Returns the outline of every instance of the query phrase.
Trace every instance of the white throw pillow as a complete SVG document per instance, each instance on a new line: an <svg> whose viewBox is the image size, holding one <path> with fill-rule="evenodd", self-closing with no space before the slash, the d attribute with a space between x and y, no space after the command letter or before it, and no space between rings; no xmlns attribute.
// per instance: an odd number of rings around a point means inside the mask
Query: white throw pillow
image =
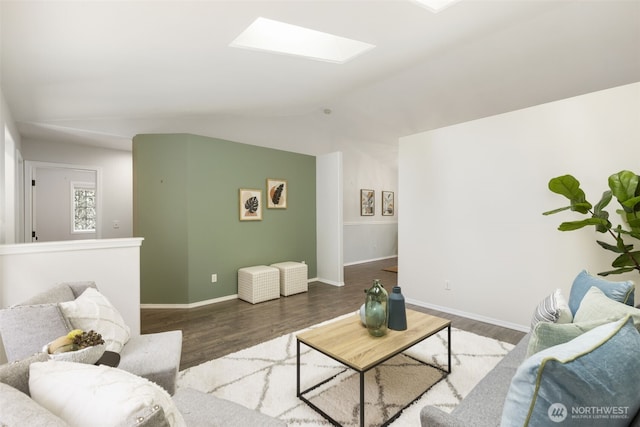
<svg viewBox="0 0 640 427"><path fill-rule="evenodd" d="M65 302L60 303L61 310L74 328L86 331L92 330L101 334L105 342L107 351L120 352L130 337L130 330L120 314L104 295L94 288L87 288L80 296L73 301Z"/></svg>
<svg viewBox="0 0 640 427"><path fill-rule="evenodd" d="M567 301L562 294L560 289L556 289L556 291L542 300L536 308L533 315L531 323L532 330L538 322L561 323L572 323L573 317Z"/></svg>
<svg viewBox="0 0 640 427"><path fill-rule="evenodd" d="M111 427L115 426L134 425L139 414L161 407L169 424L174 427L185 427L185 422L168 393L159 386L146 379L116 368L68 362L50 361L30 364L29 389L33 400L72 426Z"/></svg>

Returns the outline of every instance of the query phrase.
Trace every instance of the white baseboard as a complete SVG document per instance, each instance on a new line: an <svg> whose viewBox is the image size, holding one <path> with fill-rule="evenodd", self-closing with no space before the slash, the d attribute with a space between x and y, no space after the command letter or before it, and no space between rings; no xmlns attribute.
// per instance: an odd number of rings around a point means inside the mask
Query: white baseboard
<svg viewBox="0 0 640 427"><path fill-rule="evenodd" d="M393 255L389 256L383 257L373 259L356 261L343 264L344 267L354 265L367 263L377 261L388 259L396 258L399 256L397 255Z"/></svg>
<svg viewBox="0 0 640 427"><path fill-rule="evenodd" d="M235 295L231 295L213 299L205 300L193 303L185 304L141 304L140 307L142 309L189 309L217 303L234 299L238 299L238 294L233 294Z"/></svg>
<svg viewBox="0 0 640 427"><path fill-rule="evenodd" d="M312 281L316 281L324 283L330 285L338 287L342 287L346 285L345 284L344 282L338 282L327 279L321 278L316 278Z"/></svg>
<svg viewBox="0 0 640 427"><path fill-rule="evenodd" d="M185 304L141 304L140 307L142 309L188 309L195 308L217 303L235 299L239 299L237 293L232 295L226 296L213 299L205 300L193 303ZM326 281L316 278L311 278L313 279L308 279L308 283L316 281L321 281L326 283ZM344 286L344 282L342 285L335 285L338 286Z"/></svg>
<svg viewBox="0 0 640 427"><path fill-rule="evenodd" d="M499 326L527 333L530 331L530 327L510 322L506 322L499 319L492 318L477 314L454 309L427 303L409 298L405 301L410 304L451 314Z"/></svg>

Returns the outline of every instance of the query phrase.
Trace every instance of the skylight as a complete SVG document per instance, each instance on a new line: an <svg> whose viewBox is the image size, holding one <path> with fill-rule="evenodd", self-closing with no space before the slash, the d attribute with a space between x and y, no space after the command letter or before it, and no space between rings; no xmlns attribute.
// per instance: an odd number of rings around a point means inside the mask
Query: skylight
<svg viewBox="0 0 640 427"><path fill-rule="evenodd" d="M259 17L230 44L231 47L253 49L283 54L300 56L316 60L338 63L344 63L365 52L376 47L374 45L294 25Z"/></svg>
<svg viewBox="0 0 640 427"><path fill-rule="evenodd" d="M450 6L460 0L411 0L428 9L433 13L437 13Z"/></svg>

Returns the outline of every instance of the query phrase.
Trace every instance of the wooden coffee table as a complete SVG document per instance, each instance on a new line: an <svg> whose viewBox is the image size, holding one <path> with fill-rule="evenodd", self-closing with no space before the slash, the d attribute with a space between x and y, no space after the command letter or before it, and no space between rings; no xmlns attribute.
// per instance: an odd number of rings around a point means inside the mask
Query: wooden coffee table
<svg viewBox="0 0 640 427"><path fill-rule="evenodd" d="M364 382L366 372L407 349L446 328L448 329L448 359L447 374L451 372L451 321L412 310L407 310L407 330L402 331L388 330L387 334L381 337L372 337L362 324L357 314L310 330L297 335L297 396L326 419L335 425L341 425L306 398L305 394L334 378L332 377L301 392L300 388L300 342L343 364L359 373L360 377L360 426L364 426L365 417ZM386 425L399 416L403 410L413 402L409 402L406 406L382 425Z"/></svg>

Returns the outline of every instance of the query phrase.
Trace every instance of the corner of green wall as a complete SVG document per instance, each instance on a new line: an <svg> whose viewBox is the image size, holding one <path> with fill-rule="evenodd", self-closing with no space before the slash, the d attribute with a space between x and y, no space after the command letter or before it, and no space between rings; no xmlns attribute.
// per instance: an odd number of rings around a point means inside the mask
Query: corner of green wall
<svg viewBox="0 0 640 427"><path fill-rule="evenodd" d="M189 134L139 135L134 138L134 235L146 238L141 253L141 302L146 303L185 304L221 298L237 294L237 270L241 267L287 261L305 261L309 267L309 278L317 275L316 248L316 157ZM286 179L288 186L287 209L263 209L263 219L259 221L239 221L239 188L259 188L265 195L267 178ZM217 283L211 283L211 274L217 274Z"/></svg>

